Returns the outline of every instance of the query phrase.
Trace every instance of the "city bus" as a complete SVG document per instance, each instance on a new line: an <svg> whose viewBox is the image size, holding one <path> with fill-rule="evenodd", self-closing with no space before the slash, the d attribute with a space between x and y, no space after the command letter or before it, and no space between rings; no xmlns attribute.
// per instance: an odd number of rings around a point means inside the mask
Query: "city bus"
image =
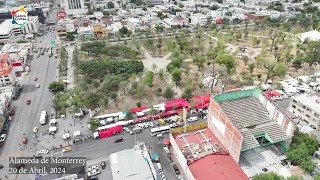
<svg viewBox="0 0 320 180"><path fill-rule="evenodd" d="M150 129L150 133L152 137L153 136L160 134L168 133L172 130L171 129L170 125L166 126L157 127Z"/></svg>
<svg viewBox="0 0 320 180"><path fill-rule="evenodd" d="M46 123L46 122L48 118L47 112L46 111L42 111L40 117L40 121L39 121L41 125L47 124Z"/></svg>

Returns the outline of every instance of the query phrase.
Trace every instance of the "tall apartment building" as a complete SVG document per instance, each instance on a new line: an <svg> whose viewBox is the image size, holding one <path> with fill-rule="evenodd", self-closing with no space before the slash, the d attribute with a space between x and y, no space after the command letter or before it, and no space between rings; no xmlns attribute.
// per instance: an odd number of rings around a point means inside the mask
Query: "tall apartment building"
<svg viewBox="0 0 320 180"><path fill-rule="evenodd" d="M312 96L308 96L302 95L294 98L290 105L288 106L288 110L301 118L301 120L302 120L318 128L319 127L320 115L320 97L316 96L317 95Z"/></svg>
<svg viewBox="0 0 320 180"><path fill-rule="evenodd" d="M72 15L87 14L88 10L88 8L87 10L84 4L84 0L64 0L61 5L61 7L63 7L68 15Z"/></svg>

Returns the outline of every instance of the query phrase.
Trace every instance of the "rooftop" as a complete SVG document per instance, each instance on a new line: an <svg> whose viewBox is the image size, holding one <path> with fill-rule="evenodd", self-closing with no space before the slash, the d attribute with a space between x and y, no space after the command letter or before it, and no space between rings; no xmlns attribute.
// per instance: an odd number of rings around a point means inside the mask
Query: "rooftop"
<svg viewBox="0 0 320 180"><path fill-rule="evenodd" d="M248 178L241 169L238 165L229 154L229 153L225 151L223 147L211 131L208 128L196 131L185 134L180 134L175 136L176 142L189 163L188 164L189 168L195 179L200 180L217 179L221 180L228 179L247 180ZM210 169L210 171L205 171L204 168L208 170Z"/></svg>
<svg viewBox="0 0 320 180"><path fill-rule="evenodd" d="M143 156L141 152L141 151L133 149L127 149L111 154L110 157L110 162L113 178L113 180L152 180L154 179L150 168L148 163Z"/></svg>
<svg viewBox="0 0 320 180"><path fill-rule="evenodd" d="M18 25L14 24L12 24L12 20L11 19L7 19L3 21L0 25L0 30L1 28L0 35L8 35L12 29L16 28L20 28Z"/></svg>
<svg viewBox="0 0 320 180"><path fill-rule="evenodd" d="M221 108L237 128L241 131L244 136L244 139L242 143L242 151L258 147L260 146L258 141L256 139L255 135L262 134L272 143L280 142L289 138L281 128L279 124L275 121L272 121L269 117L269 113L260 101L259 98L262 94L261 90L253 89L248 90L238 91L224 94L219 94L214 97L216 101L220 103Z"/></svg>
<svg viewBox="0 0 320 180"><path fill-rule="evenodd" d="M301 95L296 97L293 99L299 102L307 107L311 109L319 114L320 114L320 97L316 96L317 95L311 96L309 96Z"/></svg>

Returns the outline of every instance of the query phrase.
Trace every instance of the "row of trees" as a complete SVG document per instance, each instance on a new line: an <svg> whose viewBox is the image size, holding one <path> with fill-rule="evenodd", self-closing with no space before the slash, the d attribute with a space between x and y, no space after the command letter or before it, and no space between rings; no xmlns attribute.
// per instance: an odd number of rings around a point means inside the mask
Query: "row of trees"
<svg viewBox="0 0 320 180"><path fill-rule="evenodd" d="M303 180L303 177L299 176L292 176L285 178L284 177L277 174L273 172L269 172L269 173L258 174L253 177L252 180ZM318 176L313 179L315 180L320 180L320 176Z"/></svg>

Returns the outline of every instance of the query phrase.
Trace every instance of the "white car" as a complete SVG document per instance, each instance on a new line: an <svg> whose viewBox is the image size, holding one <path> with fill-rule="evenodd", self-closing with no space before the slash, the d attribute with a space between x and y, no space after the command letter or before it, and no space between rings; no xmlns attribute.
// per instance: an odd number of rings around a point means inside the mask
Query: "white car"
<svg viewBox="0 0 320 180"><path fill-rule="evenodd" d="M48 150L42 149L44 150L40 150L39 153L40 154L48 154L50 152Z"/></svg>
<svg viewBox="0 0 320 180"><path fill-rule="evenodd" d="M89 172L88 173L88 177L97 175L101 173L102 172L98 169L95 169Z"/></svg>
<svg viewBox="0 0 320 180"><path fill-rule="evenodd" d="M38 84L36 84L35 87L38 88L41 86Z"/></svg>
<svg viewBox="0 0 320 180"><path fill-rule="evenodd" d="M126 127L123 127L123 130L128 133L130 133L130 129Z"/></svg>
<svg viewBox="0 0 320 180"><path fill-rule="evenodd" d="M95 165L90 167L89 166L88 171L99 170L99 166L97 165Z"/></svg>
<svg viewBox="0 0 320 180"><path fill-rule="evenodd" d="M0 141L5 141L6 137L6 134L2 134L0 137Z"/></svg>

